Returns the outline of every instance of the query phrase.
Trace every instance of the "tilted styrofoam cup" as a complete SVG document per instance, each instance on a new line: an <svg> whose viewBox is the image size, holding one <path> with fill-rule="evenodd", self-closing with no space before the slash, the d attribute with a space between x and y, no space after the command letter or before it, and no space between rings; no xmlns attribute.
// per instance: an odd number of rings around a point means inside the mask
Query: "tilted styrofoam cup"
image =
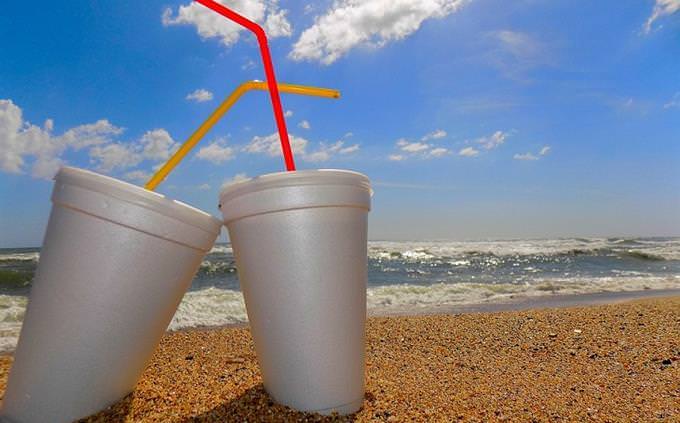
<svg viewBox="0 0 680 423"><path fill-rule="evenodd" d="M132 391L145 366L159 342L204 256L212 247L222 225L220 221L201 211L158 194L118 180L75 168L62 168L56 176L52 198L53 205L16 352L0 414L4 419L20 422L65 422L88 416L119 400Z"/></svg>
<svg viewBox="0 0 680 423"><path fill-rule="evenodd" d="M334 411L345 414L357 411L363 403L364 389L366 297L367 271L367 218L370 207L371 193L368 177L358 173L339 170L310 170L266 175L227 187L221 192L220 205L229 232L265 389L278 402L299 410L329 414Z"/></svg>

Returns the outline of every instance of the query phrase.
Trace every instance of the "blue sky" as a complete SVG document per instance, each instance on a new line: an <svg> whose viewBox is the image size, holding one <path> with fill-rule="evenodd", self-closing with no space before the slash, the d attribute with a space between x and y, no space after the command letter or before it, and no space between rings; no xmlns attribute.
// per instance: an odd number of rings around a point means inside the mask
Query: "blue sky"
<svg viewBox="0 0 680 423"><path fill-rule="evenodd" d="M284 95L282 99L295 148L298 168L347 168L368 174L376 188L369 232L372 239L463 239L572 236L680 235L680 0L616 1L387 0L319 2L223 0L227 4L267 27L279 81L337 88L343 93L339 100ZM264 78L255 39L188 1L98 2L78 0L62 3L46 2L38 7L21 1L6 4L0 23L0 246L39 246L50 209L51 176L61 164L87 168L140 184L241 81ZM267 93L248 93L158 190L217 215L217 198L220 187L231 179L284 170Z"/></svg>

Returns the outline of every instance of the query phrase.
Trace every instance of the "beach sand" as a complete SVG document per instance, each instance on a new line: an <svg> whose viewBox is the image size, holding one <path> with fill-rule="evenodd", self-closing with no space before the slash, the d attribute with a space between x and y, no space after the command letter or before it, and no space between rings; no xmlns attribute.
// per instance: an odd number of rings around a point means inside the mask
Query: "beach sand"
<svg viewBox="0 0 680 423"><path fill-rule="evenodd" d="M363 410L345 420L368 421L482 421L495 420L528 421L535 420L680 421L680 296L607 305L553 309L448 315L370 317L367 329L367 392ZM296 412L273 403L263 389L250 334L247 328L221 328L170 333L166 335L134 392L121 402L88 421L321 421L321 416ZM11 356L0 358L0 389L4 389Z"/></svg>

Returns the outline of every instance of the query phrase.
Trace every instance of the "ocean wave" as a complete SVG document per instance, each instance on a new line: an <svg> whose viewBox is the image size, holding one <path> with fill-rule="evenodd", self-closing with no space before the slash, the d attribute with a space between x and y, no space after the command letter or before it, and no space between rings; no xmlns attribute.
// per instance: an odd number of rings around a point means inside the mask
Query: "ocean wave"
<svg viewBox="0 0 680 423"><path fill-rule="evenodd" d="M533 297L556 294L578 294L600 292L631 291L650 289L667 289L680 287L680 275L664 277L636 276L635 273L621 272L620 276L595 278L566 278L511 284L453 283L439 283L427 285L404 284L369 287L367 291L367 305L370 312L382 312L417 311L417 309L437 306L460 305L498 302L512 298ZM182 300L168 328L172 330L200 327L212 327L247 322L247 315L242 293L236 290L209 287L204 289L188 292ZM25 296L0 295L0 351L11 351L16 346L27 301Z"/></svg>
<svg viewBox="0 0 680 423"><path fill-rule="evenodd" d="M680 287L680 276L660 277L646 277L637 277L568 278L539 281L534 283L512 284L447 283L440 283L429 285L418 285L406 284L381 286L368 289L367 302L369 310L397 311L401 308L413 309L447 305L461 305L494 302L515 298L542 296L548 294L581 294L601 292L633 291L653 289L670 289Z"/></svg>
<svg viewBox="0 0 680 423"><path fill-rule="evenodd" d="M222 244L215 244L211 250L210 250L209 254L226 254L233 255L233 250L231 246L232 245Z"/></svg>
<svg viewBox="0 0 680 423"><path fill-rule="evenodd" d="M574 238L572 239L535 240L489 241L441 241L395 242L383 241L369 242L368 254L369 258L380 261L436 261L458 259L462 260L480 257L538 257L607 256L619 256L623 258L655 261L666 260L680 260L680 238L662 239L644 239L596 238L590 239Z"/></svg>
<svg viewBox="0 0 680 423"><path fill-rule="evenodd" d="M25 271L19 271L3 269L0 269L0 289L16 289L25 288L29 286L33 278L34 274L33 272Z"/></svg>
<svg viewBox="0 0 680 423"><path fill-rule="evenodd" d="M0 263L13 262L38 262L40 256L40 252L32 252L28 253L18 253L0 254Z"/></svg>
<svg viewBox="0 0 680 423"><path fill-rule="evenodd" d="M205 274L219 274L232 273L236 272L235 262L231 260L227 261L217 261L203 260L199 268L199 272Z"/></svg>
<svg viewBox="0 0 680 423"><path fill-rule="evenodd" d="M0 295L0 352L5 352L13 350L16 346L20 332L27 302L26 296Z"/></svg>
<svg viewBox="0 0 680 423"><path fill-rule="evenodd" d="M626 256L632 258L641 260L656 261L662 261L667 260L663 256L637 250L630 250L619 253L623 256Z"/></svg>
<svg viewBox="0 0 680 423"><path fill-rule="evenodd" d="M211 287L201 290L188 292L183 299L169 326L169 330L176 330L186 328L208 326L220 326L230 324L247 322L247 318L245 306L242 293L239 291Z"/></svg>

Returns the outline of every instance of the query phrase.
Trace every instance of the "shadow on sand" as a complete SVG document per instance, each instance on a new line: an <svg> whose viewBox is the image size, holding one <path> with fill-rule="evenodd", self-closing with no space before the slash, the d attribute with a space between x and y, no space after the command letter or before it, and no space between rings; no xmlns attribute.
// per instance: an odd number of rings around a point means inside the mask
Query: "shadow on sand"
<svg viewBox="0 0 680 423"><path fill-rule="evenodd" d="M315 413L309 413L299 412L274 402L264 389L263 385L259 384L245 391L242 395L230 401L200 415L186 419L184 422L223 422L228 421L251 422L278 422L282 421L307 422L355 422L355 415L339 416L325 416Z"/></svg>
<svg viewBox="0 0 680 423"><path fill-rule="evenodd" d="M300 412L274 402L265 390L261 383L245 391L236 398L197 416L186 418L181 422L283 422L353 422L356 418L354 414L345 416L326 416L315 413ZM78 422L95 422L122 423L128 420L134 393L131 393L113 406L97 414L81 420Z"/></svg>

